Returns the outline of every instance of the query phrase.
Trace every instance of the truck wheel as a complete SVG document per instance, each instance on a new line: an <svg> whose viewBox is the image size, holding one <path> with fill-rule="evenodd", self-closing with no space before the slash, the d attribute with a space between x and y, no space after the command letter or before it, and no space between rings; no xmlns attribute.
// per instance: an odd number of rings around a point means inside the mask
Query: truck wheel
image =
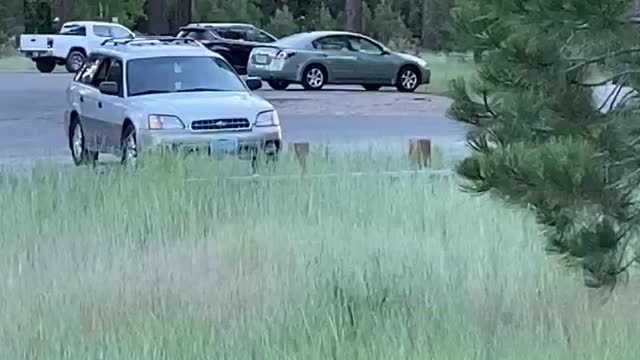
<svg viewBox="0 0 640 360"><path fill-rule="evenodd" d="M36 60L36 68L42 73L50 73L55 69L56 65L55 61L52 59L42 59L40 60Z"/></svg>
<svg viewBox="0 0 640 360"><path fill-rule="evenodd" d="M85 59L85 55L81 52L76 50L72 51L71 51L67 57L65 64L67 71L71 73L75 73L81 68L84 63Z"/></svg>

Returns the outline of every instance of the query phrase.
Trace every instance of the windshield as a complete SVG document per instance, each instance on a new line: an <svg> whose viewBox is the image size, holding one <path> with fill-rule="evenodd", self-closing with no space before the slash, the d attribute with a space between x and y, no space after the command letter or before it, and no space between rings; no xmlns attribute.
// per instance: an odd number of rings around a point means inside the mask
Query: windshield
<svg viewBox="0 0 640 360"><path fill-rule="evenodd" d="M161 57L130 60L127 65L127 77L128 95L132 96L156 93L191 92L202 91L247 91L245 85L228 64L223 60L218 58L205 56L196 56L192 57Z"/></svg>

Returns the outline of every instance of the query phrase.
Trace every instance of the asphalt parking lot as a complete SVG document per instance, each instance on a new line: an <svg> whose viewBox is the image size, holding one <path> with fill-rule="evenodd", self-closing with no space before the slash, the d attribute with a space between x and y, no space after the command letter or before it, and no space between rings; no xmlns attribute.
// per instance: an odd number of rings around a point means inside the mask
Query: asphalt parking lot
<svg viewBox="0 0 640 360"><path fill-rule="evenodd" d="M366 92L357 87L329 87L319 92L308 92L296 87L283 91L273 91L266 85L256 93L270 101L280 112L284 141L308 141L312 143L335 144L339 146L346 144L402 144L412 137L427 137L444 149L447 154L456 157L464 152L465 126L447 119L444 114L450 103L449 99L422 94L401 94L392 89L376 92ZM32 159L51 158L71 161L62 127L65 104L65 89L72 76L68 74L12 73L0 73L0 159Z"/></svg>

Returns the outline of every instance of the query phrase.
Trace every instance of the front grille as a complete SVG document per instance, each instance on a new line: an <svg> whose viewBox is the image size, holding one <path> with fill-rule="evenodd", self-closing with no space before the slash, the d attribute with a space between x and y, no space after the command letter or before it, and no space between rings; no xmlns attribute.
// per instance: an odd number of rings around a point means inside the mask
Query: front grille
<svg viewBox="0 0 640 360"><path fill-rule="evenodd" d="M250 128L250 122L245 118L230 118L226 119L219 119L199 120L191 122L191 129L195 131L210 131L233 130L242 130Z"/></svg>

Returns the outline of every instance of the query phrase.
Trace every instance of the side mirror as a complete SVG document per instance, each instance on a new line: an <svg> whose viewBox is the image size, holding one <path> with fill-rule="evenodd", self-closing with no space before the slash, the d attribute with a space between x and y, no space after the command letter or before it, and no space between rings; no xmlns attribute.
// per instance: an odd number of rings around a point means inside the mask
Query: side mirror
<svg viewBox="0 0 640 360"><path fill-rule="evenodd" d="M102 81L99 86L99 90L102 94L111 95L119 95L119 87L117 83L112 81Z"/></svg>
<svg viewBox="0 0 640 360"><path fill-rule="evenodd" d="M250 90L254 91L255 90L262 88L262 79L253 77L249 78L247 78L245 82Z"/></svg>
<svg viewBox="0 0 640 360"><path fill-rule="evenodd" d="M384 56L392 54L387 50L385 49L384 51L383 49L381 55Z"/></svg>

